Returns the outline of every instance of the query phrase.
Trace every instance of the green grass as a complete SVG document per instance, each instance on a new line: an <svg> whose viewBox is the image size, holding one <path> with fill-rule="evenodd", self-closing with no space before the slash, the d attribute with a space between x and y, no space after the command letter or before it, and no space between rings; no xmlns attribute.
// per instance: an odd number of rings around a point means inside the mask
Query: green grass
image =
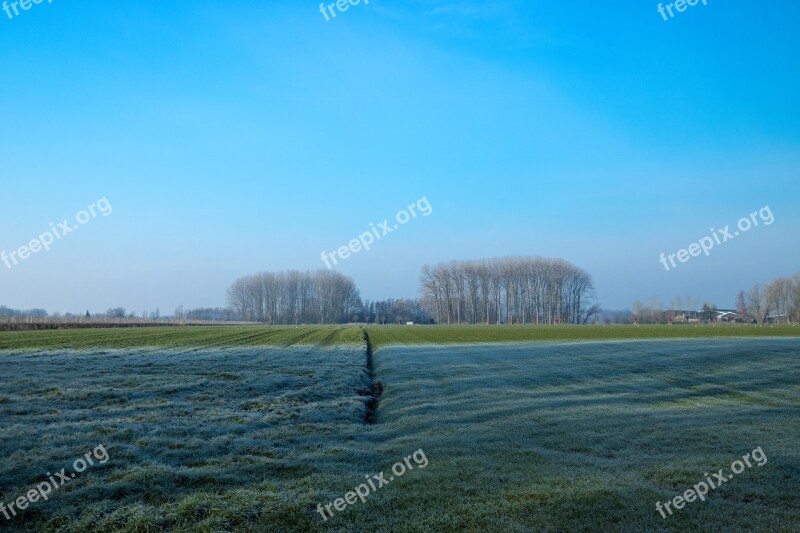
<svg viewBox="0 0 800 533"><path fill-rule="evenodd" d="M15 332L0 332L0 350L38 349L141 348L149 347L166 348L227 348L257 346L276 346L315 345L325 346L362 344L363 334L359 328L350 326L186 326L176 327L71 329Z"/></svg>
<svg viewBox="0 0 800 533"><path fill-rule="evenodd" d="M374 349L395 345L495 343L504 342L580 341L625 340L739 337L800 337L800 326L745 326L723 325L714 326L676 325L648 325L644 326L622 325L603 326L599 325L588 325L580 326L570 325L548 326L514 325L451 325L429 326L391 326L370 326L366 328Z"/></svg>
<svg viewBox="0 0 800 533"><path fill-rule="evenodd" d="M361 344L363 340L362 328L350 326L193 326L189 327L114 328L108 329L75 329L11 332L0 332L0 350L38 349L141 348L228 348L239 347L311 345L328 346ZM393 345L497 343L504 342L529 342L627 340L735 337L800 337L800 326L695 326L691 325L619 326L570 326L491 325L393 326L366 326L374 350Z"/></svg>

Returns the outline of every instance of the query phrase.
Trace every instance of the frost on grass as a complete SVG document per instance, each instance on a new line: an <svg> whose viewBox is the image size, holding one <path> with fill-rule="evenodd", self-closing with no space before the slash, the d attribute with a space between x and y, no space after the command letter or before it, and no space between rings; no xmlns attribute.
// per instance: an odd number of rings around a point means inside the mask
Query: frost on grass
<svg viewBox="0 0 800 533"><path fill-rule="evenodd" d="M423 477L403 478L411 490L386 492L391 501L382 506L382 520L405 531L701 531L796 531L800 520L800 456L797 443L800 436L800 342L796 339L716 339L453 346L385 347L375 353L375 373L390 392L381 403L378 431L383 433L384 455L395 456L413 446L423 447L431 462ZM655 509L655 502L669 499L758 446L771 453L770 462L759 470L750 469L711 496L705 504L688 506L665 521ZM365 518L353 530L370 530L371 523Z"/></svg>
<svg viewBox="0 0 800 533"><path fill-rule="evenodd" d="M309 520L310 491L326 484L318 479L340 469L347 471L369 452L361 437L366 400L357 393L369 385L363 349L296 347L177 351L135 350L4 353L4 375L0 385L0 457L0 500L8 503L45 478L46 473L60 470L98 444L104 444L112 459L105 465L87 470L48 501L36 503L3 527L14 529L46 527L70 530L135 530L141 526L170 529L182 524L224 529L264 521L274 524Z"/></svg>
<svg viewBox="0 0 800 533"><path fill-rule="evenodd" d="M105 444L112 460L103 467L89 469L56 498L35 504L11 527L39 531L466 531L693 531L715 528L730 531L796 531L799 485L800 343L795 339L718 339L380 348L367 366L365 349L227 349L185 348L191 352L125 351L2 355L5 373L0 380L0 496L9 502L49 469L59 470L94 445ZM760 445L771 459L762 469L747 472L715 493L707 504L690 506L665 523L653 506L702 479L703 472L720 468ZM406 475L324 524L315 505L340 498L364 480L364 475L384 471L416 449L424 449L431 466ZM385 385L377 425L364 424L365 403L372 382Z"/></svg>

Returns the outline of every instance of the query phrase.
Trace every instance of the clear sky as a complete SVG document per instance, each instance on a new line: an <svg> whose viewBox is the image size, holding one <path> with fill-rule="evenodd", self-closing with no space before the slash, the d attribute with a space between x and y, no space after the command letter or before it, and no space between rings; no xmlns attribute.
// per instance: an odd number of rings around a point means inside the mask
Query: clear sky
<svg viewBox="0 0 800 533"><path fill-rule="evenodd" d="M12 251L104 196L114 208L10 269L0 262L0 305L77 312L122 306L134 311L224 305L226 289L237 276L268 270L325 268L319 252L334 250L423 196L434 209L336 267L354 278L367 299L417 296L419 268L427 262L511 255L560 256L593 274L599 301L605 308L629 308L633 301L689 295L732 307L737 290L800 270L800 31L800 2L707 0L665 22L652 1L597 2L376 0L354 6L327 22L314 1L83 2L48 0L10 18L0 10L0 66L3 101L0 118L0 251ZM776 219L667 272L658 260L768 204Z"/></svg>

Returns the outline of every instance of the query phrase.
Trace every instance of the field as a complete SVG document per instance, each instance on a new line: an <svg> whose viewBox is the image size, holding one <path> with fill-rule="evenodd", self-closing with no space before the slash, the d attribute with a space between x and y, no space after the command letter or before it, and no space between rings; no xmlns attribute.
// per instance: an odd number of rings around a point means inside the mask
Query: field
<svg viewBox="0 0 800 533"><path fill-rule="evenodd" d="M795 340L703 340L474 347L401 347L384 349L376 354L376 373L386 386L378 423L389 457L422 446L431 462L423 479L409 481L409 493L395 496L400 502L382 507L397 521L405 521L410 530L537 531L577 531L734 530L785 531L800 529L800 447L800 344ZM751 468L712 495L707 504L695 502L665 521L656 511L655 502L673 498L714 472L761 445L769 460L765 466ZM434 510L427 508L427 502L436 502Z"/></svg>
<svg viewBox="0 0 800 533"><path fill-rule="evenodd" d="M800 342L796 328L592 327L583 328L457 327L366 327L349 328L209 327L0 333L0 359L5 370L0 385L0 502L10 503L33 487L100 444L108 451L108 462L89 467L45 502L36 502L9 521L0 514L0 529L27 531L462 531L679 531L715 528L733 531L794 531L800 529ZM654 503L667 501L760 446L769 462L748 469L708 495L663 520ZM324 521L316 506L330 504L381 471L389 480L392 465L423 449L426 461L354 504ZM378 381L383 391L373 424L366 417ZM732 332L764 338L728 338Z"/></svg>
<svg viewBox="0 0 800 533"><path fill-rule="evenodd" d="M212 326L94 329L75 329L32 331L0 332L0 350L31 349L142 348L146 347L169 348L215 348L310 345L327 346L361 344L364 339L364 329L368 334L373 350L392 345L496 343L557 341L570 342L579 341L665 339L735 337L800 337L800 326L674 326L518 326L496 325L418 326L355 326Z"/></svg>
<svg viewBox="0 0 800 533"><path fill-rule="evenodd" d="M0 387L0 413L3 423L0 501L9 502L40 481L46 480L45 471L56 472L99 444L107 449L110 460L81 474L50 501L39 503L10 525L38 530L97 531L138 531L169 529L218 531L259 524L290 529L312 523L307 510L309 495L328 487L364 461L365 450L360 442L364 404L357 391L369 388L363 351L342 348L324 349L298 347L279 349L230 348L223 350L117 350L3 355L3 366L9 368Z"/></svg>
<svg viewBox="0 0 800 533"><path fill-rule="evenodd" d="M374 349L392 345L451 344L530 342L552 341L557 342L662 339L722 338L739 337L800 337L800 327L793 325L767 326L762 327L725 325L716 326L702 325L655 325L635 326L631 325L589 326L562 325L556 326L483 325L446 325L437 327L423 326L371 326L366 328Z"/></svg>
<svg viewBox="0 0 800 533"><path fill-rule="evenodd" d="M323 326L272 327L264 326L194 326L187 327L124 328L116 329L76 329L10 332L0 333L0 350L17 349L76 349L99 348L123 349L148 347L167 348L233 348L237 347L315 345L324 346L362 344L364 335L359 327Z"/></svg>

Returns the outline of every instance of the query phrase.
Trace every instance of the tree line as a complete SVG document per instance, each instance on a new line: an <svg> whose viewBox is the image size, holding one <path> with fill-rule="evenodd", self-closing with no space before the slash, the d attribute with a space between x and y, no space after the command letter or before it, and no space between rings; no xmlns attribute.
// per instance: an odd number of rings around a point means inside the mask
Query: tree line
<svg viewBox="0 0 800 533"><path fill-rule="evenodd" d="M592 278L586 271L563 260L532 257L508 257L474 261L458 261L424 266L420 277L422 295L437 323L456 324L462 323L555 324L580 324L588 322L601 308L590 304L594 288Z"/></svg>
<svg viewBox="0 0 800 533"><path fill-rule="evenodd" d="M609 314L610 312L603 313L605 322L653 324L694 321L710 323L719 321L721 313L725 313L722 319L727 322L734 322L748 324L800 324L800 272L791 277L782 277L765 284L756 284L748 291L740 290L736 297L735 308L728 311L722 311L715 305L705 300L689 296L673 298L666 309L659 298L654 298L646 305L636 300L631 311Z"/></svg>
<svg viewBox="0 0 800 533"><path fill-rule="evenodd" d="M241 320L277 325L322 324L333 324L357 321L363 307L359 291L351 278L330 270L321 270L314 273L294 271L274 273L266 272L237 279L228 290L228 302L237 317Z"/></svg>
<svg viewBox="0 0 800 533"><path fill-rule="evenodd" d="M592 278L587 272L563 260L531 257L512 257L472 261L454 261L421 268L420 299L391 299L380 301L362 301L359 291L352 279L334 271L262 273L237 279L228 290L228 308L175 309L174 317L161 317L160 312L142 312L142 321L165 322L172 320L196 322L254 322L279 325L359 323L400 324L411 322L418 324L500 323L519 324L651 323L734 321L749 324L800 324L800 273L753 286L748 292L740 291L736 297L735 319L731 319L731 312L722 315L715 306L699 298L675 298L665 307L657 297L645 305L635 301L632 310L618 311L602 310L591 302L593 291ZM6 323L37 319L36 323L131 321L136 316L122 308L111 308L103 314L49 314L43 309L21 310L0 306L0 321Z"/></svg>
<svg viewBox="0 0 800 533"><path fill-rule="evenodd" d="M9 308L3 304L0 308L0 318L34 317L46 317L48 313L43 309L39 309L21 310Z"/></svg>
<svg viewBox="0 0 800 533"><path fill-rule="evenodd" d="M420 299L392 299L381 301L362 301L359 290L352 279L332 270L269 272L242 277L234 281L227 291L228 308L175 309L174 320L209 321L239 321L278 325L329 324L360 322L384 324L413 322L419 324L499 323L518 324L576 324L588 322L599 310L599 306L590 305L594 287L591 276L583 270L563 260L526 257L510 257L473 261L458 261L422 267ZM64 318L80 318L82 322L92 319L131 319L135 316L121 307L110 309L103 315L68 315ZM159 321L161 317L158 310L154 313L142 312L143 320ZM0 315L20 316L22 312L0 307ZM48 317L45 310L35 310L43 316Z"/></svg>

